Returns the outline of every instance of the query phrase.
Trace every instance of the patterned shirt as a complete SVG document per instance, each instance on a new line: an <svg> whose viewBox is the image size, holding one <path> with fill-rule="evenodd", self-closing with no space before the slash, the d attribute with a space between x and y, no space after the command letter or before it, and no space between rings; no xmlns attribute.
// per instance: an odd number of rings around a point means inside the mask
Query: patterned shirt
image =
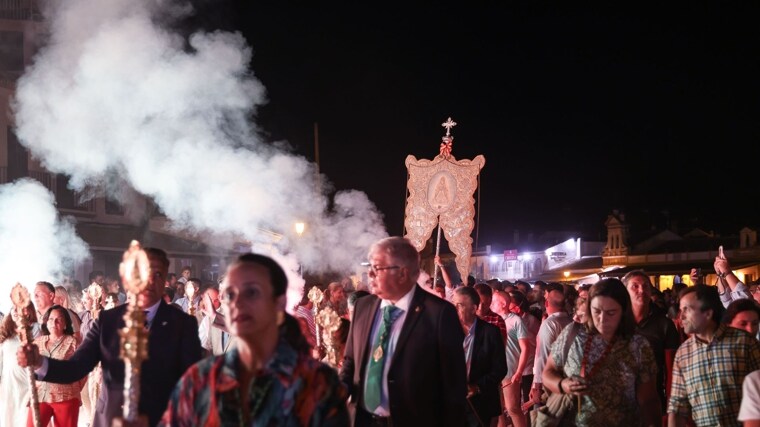
<svg viewBox="0 0 760 427"><path fill-rule="evenodd" d="M712 341L708 343L702 341L693 336L688 339L679 347L674 360L671 391L667 412L676 413L686 418L690 415L697 426L741 426L737 419L742 397L742 384L746 375L755 370L760 369L760 345L756 339L744 331L720 325L715 332Z"/></svg>
<svg viewBox="0 0 760 427"><path fill-rule="evenodd" d="M249 387L248 406L250 425L261 426L303 426L348 425L348 414L346 405L347 391L339 381L336 371L304 354L298 354L281 335L275 355L252 381ZM176 385L159 426L199 426L210 427L243 425L243 415L241 409L238 376L239 352L235 347L223 355L215 356L204 359L189 368Z"/></svg>
<svg viewBox="0 0 760 427"><path fill-rule="evenodd" d="M639 426L641 415L636 393L638 385L655 380L657 368L653 353L646 339L636 333L629 339L616 338L611 344L609 351L605 354L608 344L600 334L589 334L585 327L579 327L577 333L565 356L564 351L569 332L574 328L565 327L552 346L550 353L557 367L564 372L565 376L580 376L584 358L586 362L585 377L589 385L588 393L582 397L580 411L577 407L577 400L573 399L573 406L569 411L575 415L575 426ZM587 340L590 340L588 354L584 354Z"/></svg>
<svg viewBox="0 0 760 427"><path fill-rule="evenodd" d="M490 310L488 314L484 314L478 317L486 322L491 324L499 328L503 340L506 341L507 334L506 325L504 320L501 316L497 314Z"/></svg>
<svg viewBox="0 0 760 427"><path fill-rule="evenodd" d="M35 382L38 395L39 402L54 403L80 398L80 394L86 380L86 377L78 381L66 384L58 384L38 380ZM76 338L72 335L64 335L60 341L52 342L49 346L48 343L52 340L50 335L42 335L34 340L34 344L39 347L40 355L47 357L63 360L68 359L73 355L77 347L77 343Z"/></svg>

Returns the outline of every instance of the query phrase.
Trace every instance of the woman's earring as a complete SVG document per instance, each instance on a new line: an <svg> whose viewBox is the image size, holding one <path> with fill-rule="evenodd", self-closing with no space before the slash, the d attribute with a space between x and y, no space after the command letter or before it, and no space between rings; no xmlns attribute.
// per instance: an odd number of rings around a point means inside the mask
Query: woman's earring
<svg viewBox="0 0 760 427"><path fill-rule="evenodd" d="M279 326L283 324L285 319L284 310L283 312L282 310L277 312L277 325Z"/></svg>

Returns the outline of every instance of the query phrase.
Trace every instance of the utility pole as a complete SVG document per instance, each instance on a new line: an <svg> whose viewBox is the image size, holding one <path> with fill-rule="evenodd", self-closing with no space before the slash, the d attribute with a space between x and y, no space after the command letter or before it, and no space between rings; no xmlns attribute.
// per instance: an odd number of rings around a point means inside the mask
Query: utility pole
<svg viewBox="0 0 760 427"><path fill-rule="evenodd" d="M319 139L318 122L314 122L314 148L315 152L316 174L316 187L317 191L321 193L320 165L319 148Z"/></svg>

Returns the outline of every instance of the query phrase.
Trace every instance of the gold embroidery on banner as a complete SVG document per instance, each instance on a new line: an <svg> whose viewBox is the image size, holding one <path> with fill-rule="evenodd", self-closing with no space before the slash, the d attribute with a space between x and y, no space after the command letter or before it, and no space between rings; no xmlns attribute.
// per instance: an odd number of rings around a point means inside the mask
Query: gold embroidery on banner
<svg viewBox="0 0 760 427"><path fill-rule="evenodd" d="M485 156L479 155L472 160L457 160L451 155L446 156L438 155L433 160L417 159L411 155L407 156L405 163L409 172L409 180L407 185L409 193L405 215L406 236L418 250L422 251L440 219L441 228L451 250L456 256L457 269L464 280L469 273L469 264L472 251L472 231L474 227L475 201L473 196L478 184L478 175L485 163Z"/></svg>

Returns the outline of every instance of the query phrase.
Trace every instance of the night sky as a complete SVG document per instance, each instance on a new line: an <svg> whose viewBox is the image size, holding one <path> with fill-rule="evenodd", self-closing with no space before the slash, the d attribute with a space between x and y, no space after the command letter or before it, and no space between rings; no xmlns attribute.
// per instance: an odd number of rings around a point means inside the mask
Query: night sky
<svg viewBox="0 0 760 427"><path fill-rule="evenodd" d="M402 234L407 175L404 160L407 155L431 159L436 156L444 130L440 125L450 116L455 120L453 154L458 160L484 154L487 163L481 173L479 246L505 241L517 230L539 233L544 230L600 229L612 208L629 212L667 212L670 217L735 234L742 225L760 225L755 213L760 109L758 2L727 2L681 7L580 9L568 6L430 6L426 8L406 5L290 6L285 2L257 2L228 0L222 4L200 0L195 25L240 30L254 49L252 71L267 89L269 102L254 119L272 141L287 141L295 152L314 160L314 122L319 126L320 167L337 188L365 191L384 214L389 234Z"/></svg>

